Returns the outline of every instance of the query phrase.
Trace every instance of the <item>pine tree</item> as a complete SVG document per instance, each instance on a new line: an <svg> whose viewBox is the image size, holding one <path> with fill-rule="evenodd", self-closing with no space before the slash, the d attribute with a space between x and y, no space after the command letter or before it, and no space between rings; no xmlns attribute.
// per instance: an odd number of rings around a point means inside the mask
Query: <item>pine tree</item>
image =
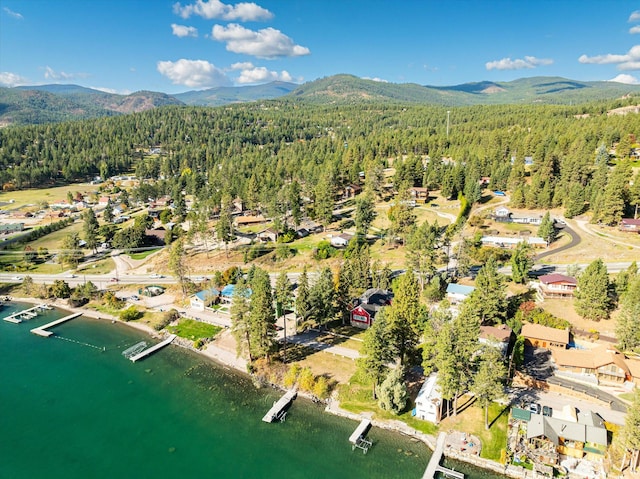
<svg viewBox="0 0 640 479"><path fill-rule="evenodd" d="M522 241L517 244L515 251L514 249L511 259L512 274L512 278L515 283L524 284L527 282L529 272L534 263L532 256L532 250L529 244Z"/></svg>
<svg viewBox="0 0 640 479"><path fill-rule="evenodd" d="M403 380L403 368L395 368L390 371L380 387L379 399L378 403L381 409L388 410L397 415L403 411L407 404L407 400L409 396L406 385Z"/></svg>
<svg viewBox="0 0 640 479"><path fill-rule="evenodd" d="M310 289L306 265L305 266L302 273L299 277L298 282L296 305L296 313L298 320L303 323L308 320L312 313L312 307L310 297Z"/></svg>
<svg viewBox="0 0 640 479"><path fill-rule="evenodd" d="M391 306L388 307L387 314L387 319L389 324L390 346L394 353L400 360L401 365L407 364L408 357L413 351L418 341L419 335L418 321L421 314L419 300L420 292L418 283L415 277L411 271L406 271L398 280L394 293L394 298Z"/></svg>
<svg viewBox="0 0 640 479"><path fill-rule="evenodd" d="M376 214L375 209L375 205L373 199L373 195L367 191L356 199L356 206L354 216L354 220L357 234L366 237L371 224L375 218Z"/></svg>
<svg viewBox="0 0 640 479"><path fill-rule="evenodd" d="M578 314L584 318L596 321L609 318L611 303L609 296L609 286L610 288L608 273L605 265L601 259L597 259L588 266L579 276L577 282L577 288L575 294L575 309Z"/></svg>
<svg viewBox="0 0 640 479"><path fill-rule="evenodd" d="M622 300L620 313L617 319L616 330L616 336L618 340L618 346L621 351L640 352L640 277L636 276L629 285L627 291Z"/></svg>
<svg viewBox="0 0 640 479"><path fill-rule="evenodd" d="M478 401L480 406L484 408L485 412L485 429L489 430L488 411L489 404L504 395L504 381L506 377L506 369L499 350L491 346L487 346L481 351L478 370L475 374L470 389Z"/></svg>
<svg viewBox="0 0 640 479"><path fill-rule="evenodd" d="M251 332L249 310L250 312L248 288L242 275L238 280L236 284L233 292L231 310L231 331L236 341L236 353L239 358L245 352L248 354L249 362L253 362L250 330Z"/></svg>
<svg viewBox="0 0 640 479"><path fill-rule="evenodd" d="M260 268L256 268L251 283L251 300L249 310L249 319L251 342L251 348L253 349L255 357L266 357L268 360L275 343L275 320L276 320L270 279L268 273Z"/></svg>
<svg viewBox="0 0 640 479"><path fill-rule="evenodd" d="M491 257L479 271L476 280L476 287L469 297L463 304L463 309L469 309L471 316L477 317L482 325L503 324L506 318L507 301L506 296L506 287L503 275L497 271L497 264L494 257Z"/></svg>
<svg viewBox="0 0 640 479"><path fill-rule="evenodd" d="M172 244L170 249L168 265L172 273L177 278L182 290L184 296L187 292L187 267L184 258L185 254L184 243L184 238L180 238Z"/></svg>
<svg viewBox="0 0 640 479"><path fill-rule="evenodd" d="M283 271L277 277L274 293L276 304L276 312L280 317L284 317L287 309L291 307L293 302L293 297L292 286L286 273ZM287 363L286 354L287 341L286 316L283 321L284 329L284 341L283 362Z"/></svg>
<svg viewBox="0 0 640 479"><path fill-rule="evenodd" d="M389 346L389 334L388 325L385 312L386 308L383 308L377 313L376 318L371 327L367 329L364 335L360 357L357 360L357 365L373 383L373 399L377 399L377 388L388 369L387 365L393 358Z"/></svg>
<svg viewBox="0 0 640 479"><path fill-rule="evenodd" d="M322 269L318 279L310 289L310 299L312 315L318 325L325 324L333 319L335 298L333 275L330 268L326 267Z"/></svg>
<svg viewBox="0 0 640 479"><path fill-rule="evenodd" d="M623 462L621 469L625 467L627 451L631 451L631 473L637 472L640 453L640 388L636 388L631 406L628 408L624 426L620 433L622 445L624 452Z"/></svg>
<svg viewBox="0 0 640 479"><path fill-rule="evenodd" d="M554 226L554 223L550 216L550 213L547 211L542 220L538 228L537 234L547 242L547 244L551 244L555 240L556 234L556 230Z"/></svg>

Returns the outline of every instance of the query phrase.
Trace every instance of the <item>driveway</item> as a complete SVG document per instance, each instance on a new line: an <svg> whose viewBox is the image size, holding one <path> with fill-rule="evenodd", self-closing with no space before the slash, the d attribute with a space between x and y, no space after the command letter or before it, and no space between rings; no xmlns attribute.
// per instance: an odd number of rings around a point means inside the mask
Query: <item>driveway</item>
<svg viewBox="0 0 640 479"><path fill-rule="evenodd" d="M557 254L572 248L578 245L581 241L580 236L572 229L566 224L561 230L565 232L570 235L571 239L570 243L558 248L553 249L539 254L534 257L534 261L538 261L543 258Z"/></svg>

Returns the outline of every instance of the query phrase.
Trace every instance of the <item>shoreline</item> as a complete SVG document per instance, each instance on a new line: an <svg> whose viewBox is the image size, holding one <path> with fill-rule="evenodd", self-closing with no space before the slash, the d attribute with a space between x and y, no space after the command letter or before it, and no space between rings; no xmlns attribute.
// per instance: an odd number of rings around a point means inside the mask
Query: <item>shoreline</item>
<svg viewBox="0 0 640 479"><path fill-rule="evenodd" d="M393 421L373 419L372 414L356 414L340 408L339 402L335 397L335 393L327 400L322 402L326 404L324 411L330 414L356 421L360 421L364 418L370 419L373 426L405 435L425 443L432 453L435 449L435 437L416 430L399 420ZM211 343L203 350L195 349L180 337L172 344L191 351L213 361L220 366L232 369L239 373L251 377L246 368L247 363L243 358L239 358L228 351ZM144 324L123 321L113 315L81 307L77 308L61 303L58 299L47 303L61 310L80 313L84 316L92 319L105 320L125 325L147 334L156 339L161 338L163 334ZM526 477L526 470L513 469L494 461L474 456L464 455L445 449L444 456L477 467L512 478L519 479ZM33 304L41 304L44 300L30 297L11 297L10 302ZM308 393L298 391L298 395L317 404L318 399ZM286 390L281 385L269 384L269 386L279 390Z"/></svg>

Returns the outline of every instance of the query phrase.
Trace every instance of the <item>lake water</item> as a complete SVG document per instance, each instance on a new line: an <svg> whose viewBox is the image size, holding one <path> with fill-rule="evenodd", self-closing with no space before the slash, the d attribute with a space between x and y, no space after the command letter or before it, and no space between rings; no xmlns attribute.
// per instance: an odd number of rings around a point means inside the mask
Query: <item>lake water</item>
<svg viewBox="0 0 640 479"><path fill-rule="evenodd" d="M153 343L146 334L123 325L81 317L54 328L55 336L43 338L30 333L31 329L63 316L63 312L53 310L17 325L0 320L0 478L130 478L208 477L219 478L421 478L431 453L425 444L399 434L374 428L369 434L375 445L366 455L352 449L347 439L356 427L356 422L324 413L321 407L300 398L294 402L284 423L266 424L261 419L280 393L268 388L256 389L248 378L184 349L170 346L135 364L122 356L122 351L142 340ZM472 478L500 477L455 464ZM0 318L26 306L11 303L0 310Z"/></svg>

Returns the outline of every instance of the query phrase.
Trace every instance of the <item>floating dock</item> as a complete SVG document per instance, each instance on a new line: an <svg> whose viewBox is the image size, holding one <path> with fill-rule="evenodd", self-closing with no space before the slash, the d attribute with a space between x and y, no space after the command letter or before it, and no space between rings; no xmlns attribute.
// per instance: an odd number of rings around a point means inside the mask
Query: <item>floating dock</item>
<svg viewBox="0 0 640 479"><path fill-rule="evenodd" d="M52 331L48 331L48 329L68 321L82 315L82 313L73 313L73 314L51 322L37 328L31 330L32 333L43 337L48 337L54 334Z"/></svg>
<svg viewBox="0 0 640 479"><path fill-rule="evenodd" d="M297 396L297 392L295 390L291 390L287 392L276 402L275 401L273 405L267 413L262 420L266 422L270 423L277 419L277 420L284 421L286 416L286 412L285 410L289 405Z"/></svg>
<svg viewBox="0 0 640 479"><path fill-rule="evenodd" d="M440 465L441 460L443 455L446 438L446 433L442 432L437 436L436 447L423 476L423 479L434 479L436 472L440 472L447 477L451 477L457 479L464 479L464 474L445 467Z"/></svg>
<svg viewBox="0 0 640 479"><path fill-rule="evenodd" d="M171 334L168 338L161 342L129 358L133 363L148 356L171 343L176 337L176 334Z"/></svg>
<svg viewBox="0 0 640 479"><path fill-rule="evenodd" d="M45 310L52 309L52 307L46 304L41 304L21 311L15 312L8 316L2 319L5 321L17 324L25 320L31 319L37 316L39 312Z"/></svg>
<svg viewBox="0 0 640 479"><path fill-rule="evenodd" d="M349 438L349 442L352 443L352 451L356 448L362 449L364 454L366 454L368 450L372 445L372 441L366 439L366 435L371 427L371 421L368 419L363 419Z"/></svg>

